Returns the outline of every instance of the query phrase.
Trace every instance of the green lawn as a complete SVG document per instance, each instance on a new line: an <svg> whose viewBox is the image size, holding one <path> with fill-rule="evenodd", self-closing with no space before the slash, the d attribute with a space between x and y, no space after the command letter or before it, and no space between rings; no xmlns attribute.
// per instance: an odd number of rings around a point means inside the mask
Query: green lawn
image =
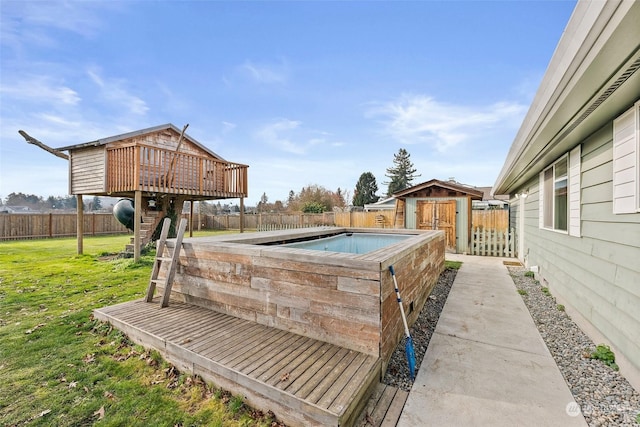
<svg viewBox="0 0 640 427"><path fill-rule="evenodd" d="M130 426L187 426L196 425L219 426L271 425L273 420L243 405L241 399L203 383L200 379L179 373L158 355L133 344L118 331L92 319L91 312L95 308L144 297L154 256L146 254L138 264L129 259L115 259L104 255L121 251L130 238L125 235L85 238L83 256L76 255L76 239L61 239L0 242L0 395L0 426L20 425L75 426L81 425Z"/></svg>

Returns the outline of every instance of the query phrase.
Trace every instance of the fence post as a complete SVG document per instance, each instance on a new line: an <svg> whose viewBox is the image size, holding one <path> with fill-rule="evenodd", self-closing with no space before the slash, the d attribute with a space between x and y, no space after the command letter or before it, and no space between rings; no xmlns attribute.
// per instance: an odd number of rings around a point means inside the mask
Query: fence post
<svg viewBox="0 0 640 427"><path fill-rule="evenodd" d="M491 256L497 256L498 252L497 247L498 249L499 239L499 235L497 230L491 228L490 233L490 234L492 238L491 251Z"/></svg>
<svg viewBox="0 0 640 427"><path fill-rule="evenodd" d="M512 228L510 230L510 237L509 241L510 251L510 255L511 257L515 256L515 230L516 229Z"/></svg>

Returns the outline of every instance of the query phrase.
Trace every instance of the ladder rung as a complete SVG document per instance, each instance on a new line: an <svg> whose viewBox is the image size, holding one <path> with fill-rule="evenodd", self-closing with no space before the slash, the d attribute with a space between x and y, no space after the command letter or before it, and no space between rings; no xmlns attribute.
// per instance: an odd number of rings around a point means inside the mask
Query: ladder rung
<svg viewBox="0 0 640 427"><path fill-rule="evenodd" d="M173 258L169 257L158 257L157 256L156 261L169 262L173 261Z"/></svg>

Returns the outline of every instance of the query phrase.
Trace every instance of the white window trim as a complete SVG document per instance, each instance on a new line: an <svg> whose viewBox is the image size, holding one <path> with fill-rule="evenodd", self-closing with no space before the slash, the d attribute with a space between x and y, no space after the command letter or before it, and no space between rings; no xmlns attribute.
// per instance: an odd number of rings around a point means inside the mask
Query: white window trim
<svg viewBox="0 0 640 427"><path fill-rule="evenodd" d="M613 121L613 214L627 214L640 212L640 100L634 106L622 114Z"/></svg>
<svg viewBox="0 0 640 427"><path fill-rule="evenodd" d="M539 173L539 228L545 230L569 235L575 237L581 237L581 145L578 145L568 153L558 158L550 165ZM544 201L545 197L544 188L544 173L564 158L567 158L567 216L567 230L563 230L552 227L546 227L544 224ZM555 219L555 202L551 207L551 216ZM554 188L556 179L554 174Z"/></svg>
<svg viewBox="0 0 640 427"><path fill-rule="evenodd" d="M569 210L568 227L569 235L576 237L581 237L581 145L579 145L569 152L568 179L568 212Z"/></svg>

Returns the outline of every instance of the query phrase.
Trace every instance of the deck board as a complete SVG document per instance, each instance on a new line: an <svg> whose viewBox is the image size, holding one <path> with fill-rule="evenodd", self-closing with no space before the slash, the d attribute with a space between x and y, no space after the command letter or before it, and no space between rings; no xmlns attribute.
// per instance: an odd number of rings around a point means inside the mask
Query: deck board
<svg viewBox="0 0 640 427"><path fill-rule="evenodd" d="M362 411L355 424L356 427L396 427L409 393L392 386L379 383L370 397L365 407Z"/></svg>
<svg viewBox="0 0 640 427"><path fill-rule="evenodd" d="M166 359L182 369L200 373L215 383L245 397L248 404L266 411L271 410L288 425L350 425L365 402L361 402L379 377L381 362L375 357L349 349L203 308L179 302L172 302L167 308L160 308L155 299L152 304L139 300L99 309L93 312L98 319L108 321L129 335L132 340L161 352Z"/></svg>

